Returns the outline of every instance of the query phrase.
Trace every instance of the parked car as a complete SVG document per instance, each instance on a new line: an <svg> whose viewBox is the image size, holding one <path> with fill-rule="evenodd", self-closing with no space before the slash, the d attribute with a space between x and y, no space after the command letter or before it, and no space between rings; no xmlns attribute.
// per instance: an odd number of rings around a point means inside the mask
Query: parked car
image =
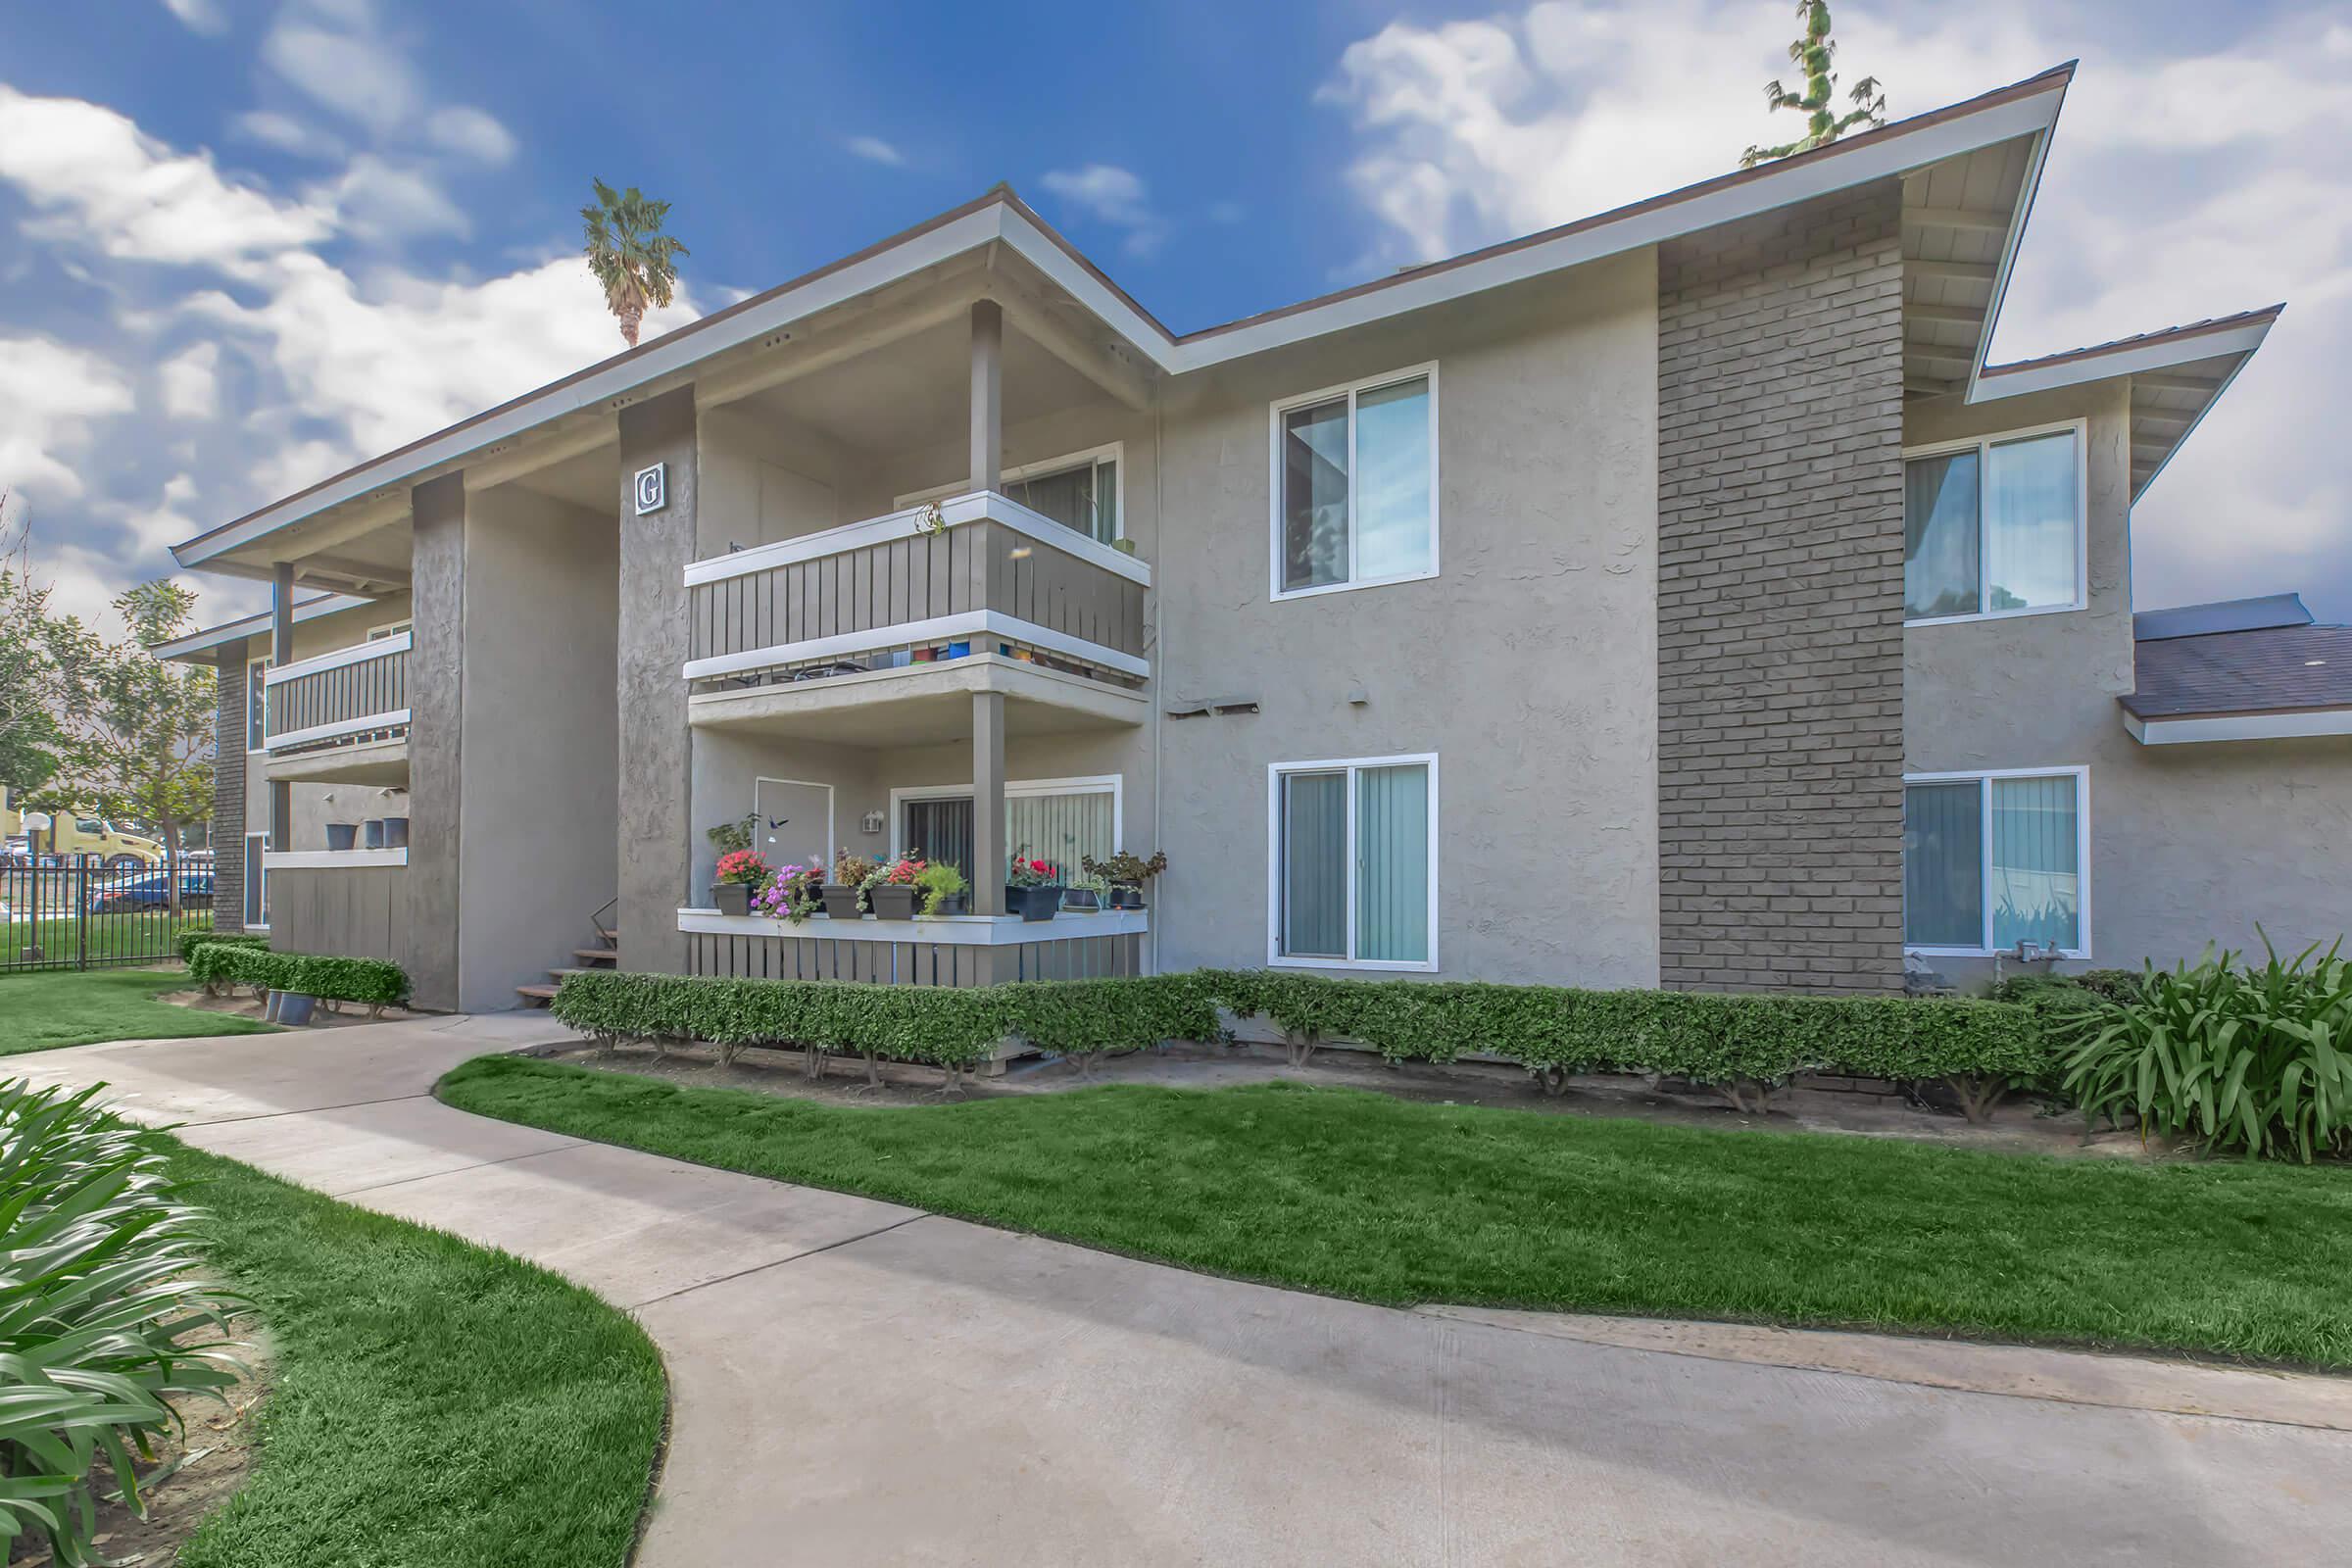
<svg viewBox="0 0 2352 1568"><path fill-rule="evenodd" d="M119 880L90 894L90 908L93 913L168 907L170 895L170 874L153 872ZM213 904L215 881L213 873L201 871L180 872L180 904L183 908L209 908Z"/></svg>

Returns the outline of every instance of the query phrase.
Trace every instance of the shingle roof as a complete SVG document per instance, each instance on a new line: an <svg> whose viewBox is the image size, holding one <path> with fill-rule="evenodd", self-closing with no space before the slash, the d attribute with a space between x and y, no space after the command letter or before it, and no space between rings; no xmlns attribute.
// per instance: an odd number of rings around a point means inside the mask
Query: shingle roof
<svg viewBox="0 0 2352 1568"><path fill-rule="evenodd" d="M2302 625L2231 631L2142 641L2135 643L2135 691L2118 701L2140 719L2344 707L2352 707L2352 625Z"/></svg>

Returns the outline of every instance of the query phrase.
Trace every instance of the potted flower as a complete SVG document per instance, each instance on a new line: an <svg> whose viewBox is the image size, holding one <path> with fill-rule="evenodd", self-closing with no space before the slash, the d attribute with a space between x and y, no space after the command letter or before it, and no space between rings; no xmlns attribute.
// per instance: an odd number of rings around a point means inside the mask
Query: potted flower
<svg viewBox="0 0 2352 1568"><path fill-rule="evenodd" d="M921 912L925 917L965 913L968 883L956 864L942 861L925 865L915 878L915 888L924 895Z"/></svg>
<svg viewBox="0 0 2352 1568"><path fill-rule="evenodd" d="M772 871L762 856L751 849L739 849L720 857L716 864L715 880L710 890L713 904L721 913L749 914L751 898L755 889L765 884L771 879Z"/></svg>
<svg viewBox="0 0 2352 1568"><path fill-rule="evenodd" d="M1109 886L1109 908L1143 909L1142 885L1165 869L1168 861L1164 852L1156 852L1148 859L1122 850L1105 860L1097 860L1090 857L1082 858L1083 868L1090 874L1102 878Z"/></svg>
<svg viewBox="0 0 2352 1568"><path fill-rule="evenodd" d="M1026 921L1051 920L1059 905L1062 889L1057 869L1049 861L1016 856L1008 861L1006 875L1006 908Z"/></svg>
<svg viewBox="0 0 2352 1568"><path fill-rule="evenodd" d="M865 857L854 854L845 847L838 853L829 880L822 886L822 899L825 911L829 918L851 920L858 919L865 906L864 883L876 868L874 862Z"/></svg>
<svg viewBox="0 0 2352 1568"><path fill-rule="evenodd" d="M863 884L869 906L879 920L909 920L914 917L920 893L916 883L925 866L924 860L910 855L878 865Z"/></svg>
<svg viewBox="0 0 2352 1568"><path fill-rule="evenodd" d="M822 866L790 864L777 870L769 883L751 898L751 912L784 919L797 926L802 923L820 906L824 872Z"/></svg>
<svg viewBox="0 0 2352 1568"><path fill-rule="evenodd" d="M1063 893L1061 907L1072 910L1099 911L1107 908L1110 891L1108 882L1099 874L1085 873L1069 879Z"/></svg>

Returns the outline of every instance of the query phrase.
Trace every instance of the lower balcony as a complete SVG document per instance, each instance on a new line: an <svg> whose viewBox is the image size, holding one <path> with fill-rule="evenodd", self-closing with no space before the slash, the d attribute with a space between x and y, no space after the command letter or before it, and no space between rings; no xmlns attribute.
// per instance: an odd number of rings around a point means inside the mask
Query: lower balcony
<svg viewBox="0 0 2352 1568"><path fill-rule="evenodd" d="M1122 977L1145 972L1145 946L1150 929L1150 910L1065 911L1047 921L1027 921L1012 915L955 915L907 920L836 920L816 914L798 925L763 915L731 915L707 906L678 909L678 929L687 935L691 973L767 979L856 981L884 984L971 986L1024 980Z"/></svg>
<svg viewBox="0 0 2352 1568"><path fill-rule="evenodd" d="M404 631L270 669L266 678L263 773L273 782L337 782L404 788L408 782L410 713L405 672L413 637Z"/></svg>

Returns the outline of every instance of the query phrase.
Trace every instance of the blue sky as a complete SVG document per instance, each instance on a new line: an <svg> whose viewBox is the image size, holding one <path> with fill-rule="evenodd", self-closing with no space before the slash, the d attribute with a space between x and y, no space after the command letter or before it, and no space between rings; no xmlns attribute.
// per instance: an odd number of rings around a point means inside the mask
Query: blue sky
<svg viewBox="0 0 2352 1568"><path fill-rule="evenodd" d="M592 174L668 197L690 256L685 300L657 328L821 264L1007 179L1172 327L1198 327L1717 173L1777 128L1761 114L1761 82L1787 69L1788 0L1538 1L1483 7L1370 3L598 6L575 0L99 0L12 15L0 86L0 471L66 601L86 611L125 583L171 570L166 543L605 354L618 341L576 262L577 210ZM1838 10L1843 71L1886 77L1896 115L1920 112L2079 55L2083 60L1995 352L2017 358L2287 298L2291 309L2266 350L2137 512L2135 572L2143 605L2300 587L2325 617L2352 619L2352 493L2339 435L2352 309L2352 6L1992 1L1969 7L1844 0ZM208 618L258 604L250 586L204 584Z"/></svg>

